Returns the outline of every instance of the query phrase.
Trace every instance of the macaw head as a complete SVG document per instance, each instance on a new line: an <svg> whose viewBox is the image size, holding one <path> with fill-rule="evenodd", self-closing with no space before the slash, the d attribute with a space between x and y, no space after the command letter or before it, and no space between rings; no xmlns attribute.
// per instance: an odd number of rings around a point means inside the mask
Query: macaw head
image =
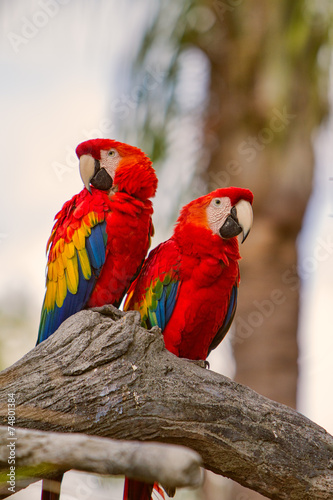
<svg viewBox="0 0 333 500"><path fill-rule="evenodd" d="M243 243L248 235L252 226L253 218L252 204L253 196L251 190L233 187L229 187L216 190L191 202L182 208L175 230L175 235L183 233L187 238L182 241L197 240L200 238L200 246L217 244L221 249L228 247L238 253L238 242L236 237L241 234Z"/></svg>
<svg viewBox="0 0 333 500"><path fill-rule="evenodd" d="M146 199L154 196L157 188L157 178L150 159L138 148L119 142L109 139L93 139L80 143L75 150L80 162L80 174L83 182L87 190L91 193L91 186L104 191L121 191L140 199Z"/></svg>

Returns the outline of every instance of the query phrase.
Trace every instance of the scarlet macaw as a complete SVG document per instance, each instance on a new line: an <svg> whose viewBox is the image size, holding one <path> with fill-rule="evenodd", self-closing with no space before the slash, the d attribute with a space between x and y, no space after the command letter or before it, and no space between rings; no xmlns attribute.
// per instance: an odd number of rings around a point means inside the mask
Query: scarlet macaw
<svg viewBox="0 0 333 500"><path fill-rule="evenodd" d="M80 172L85 188L66 203L55 217L56 221L47 245L48 253L46 292L42 309L37 344L49 337L65 319L84 308L112 304L118 307L130 284L139 271L148 250L153 229L151 216L153 211L152 202L148 199L155 195L157 184L157 178L150 159L139 149L110 139L93 139L82 143L75 149L80 162Z"/></svg>
<svg viewBox="0 0 333 500"><path fill-rule="evenodd" d="M109 139L92 139L79 144L76 150L79 161L80 174L85 187L82 191L69 200L55 217L56 221L47 245L48 254L46 288L46 292L42 308L37 344L42 342L55 332L64 320L84 308L112 304L118 307L128 288L140 269L150 245L150 239L153 233L152 217L153 209L150 198L154 196L157 188L157 178L150 159L138 148ZM42 493L42 500L59 499L59 493L51 493L46 487ZM62 481L60 475L57 480Z"/></svg>
<svg viewBox="0 0 333 500"><path fill-rule="evenodd" d="M162 329L166 348L177 356L193 360L205 360L212 349L216 348L223 339L230 327L236 310L237 295L240 278L238 261L240 257L237 236L242 233L244 242L251 228L253 219L252 206L253 196L250 190L231 187L216 190L191 202L182 209L173 233L172 237L152 250L145 262L138 277L131 285L124 306L124 310L136 310L140 312L143 327L150 328L156 325ZM154 486L126 479L125 483L124 500L149 500ZM159 486L155 484L154 489L161 493Z"/></svg>

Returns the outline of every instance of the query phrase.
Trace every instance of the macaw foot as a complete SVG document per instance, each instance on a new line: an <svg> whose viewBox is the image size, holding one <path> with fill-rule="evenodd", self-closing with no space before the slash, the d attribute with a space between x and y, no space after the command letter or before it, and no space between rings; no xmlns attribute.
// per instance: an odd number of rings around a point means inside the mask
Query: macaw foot
<svg viewBox="0 0 333 500"><path fill-rule="evenodd" d="M210 363L206 360L194 360L188 359L186 360L197 365L204 369L209 369L210 367Z"/></svg>

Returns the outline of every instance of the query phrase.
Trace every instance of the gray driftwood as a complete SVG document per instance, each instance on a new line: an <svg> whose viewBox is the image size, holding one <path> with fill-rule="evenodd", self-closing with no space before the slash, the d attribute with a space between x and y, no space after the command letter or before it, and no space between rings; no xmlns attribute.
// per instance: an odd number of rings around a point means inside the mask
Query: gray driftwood
<svg viewBox="0 0 333 500"><path fill-rule="evenodd" d="M141 328L139 314L134 312L123 314L110 306L98 311L83 311L68 319L51 338L39 345L14 365L0 374L0 424L7 425L7 393L15 393L16 405L16 426L47 431L82 433L116 439L156 441L183 445L197 451L202 457L204 467L232 479L272 499L305 500L333 498L333 438L325 430L292 409L267 399L248 388L186 360L178 358L165 350L162 336L157 328L147 331Z"/></svg>
<svg viewBox="0 0 333 500"><path fill-rule="evenodd" d="M124 475L133 478L152 482L156 481L169 488L174 488L184 486L198 486L202 483L201 458L197 453L184 447L158 443L147 443L128 441L114 440L75 433L71 434L47 432L16 428L15 433L15 440L9 437L8 428L3 426L0 430L0 470L2 475L8 473L8 442L15 443L16 478L15 491L16 491L39 479L59 474L73 468L77 470L110 475ZM0 498L8 496L8 476L0 487Z"/></svg>

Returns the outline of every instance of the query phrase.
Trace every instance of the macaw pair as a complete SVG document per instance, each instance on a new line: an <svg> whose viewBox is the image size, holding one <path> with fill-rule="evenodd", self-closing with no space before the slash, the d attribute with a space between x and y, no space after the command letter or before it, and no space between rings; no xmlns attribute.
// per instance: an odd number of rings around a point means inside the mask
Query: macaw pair
<svg viewBox="0 0 333 500"><path fill-rule="evenodd" d="M166 348L177 356L195 360L204 360L226 335L235 314L239 281L239 249L237 236L242 233L244 241L252 225L252 194L249 190L231 187L219 189L195 200L183 207L171 238L154 249L144 261L153 233L151 198L156 194L157 179L150 159L137 148L108 139L94 139L80 144L76 150L79 161L80 172L85 188L66 203L58 214L47 246L48 254L46 292L42 310L37 344L47 339L65 319L84 308L112 304L118 307L127 292L124 310L134 309L140 312L143 326L147 328L157 325L163 332ZM150 485L125 479L124 500L150 500L153 488L160 492L159 485ZM43 491L43 500L52 497Z"/></svg>

